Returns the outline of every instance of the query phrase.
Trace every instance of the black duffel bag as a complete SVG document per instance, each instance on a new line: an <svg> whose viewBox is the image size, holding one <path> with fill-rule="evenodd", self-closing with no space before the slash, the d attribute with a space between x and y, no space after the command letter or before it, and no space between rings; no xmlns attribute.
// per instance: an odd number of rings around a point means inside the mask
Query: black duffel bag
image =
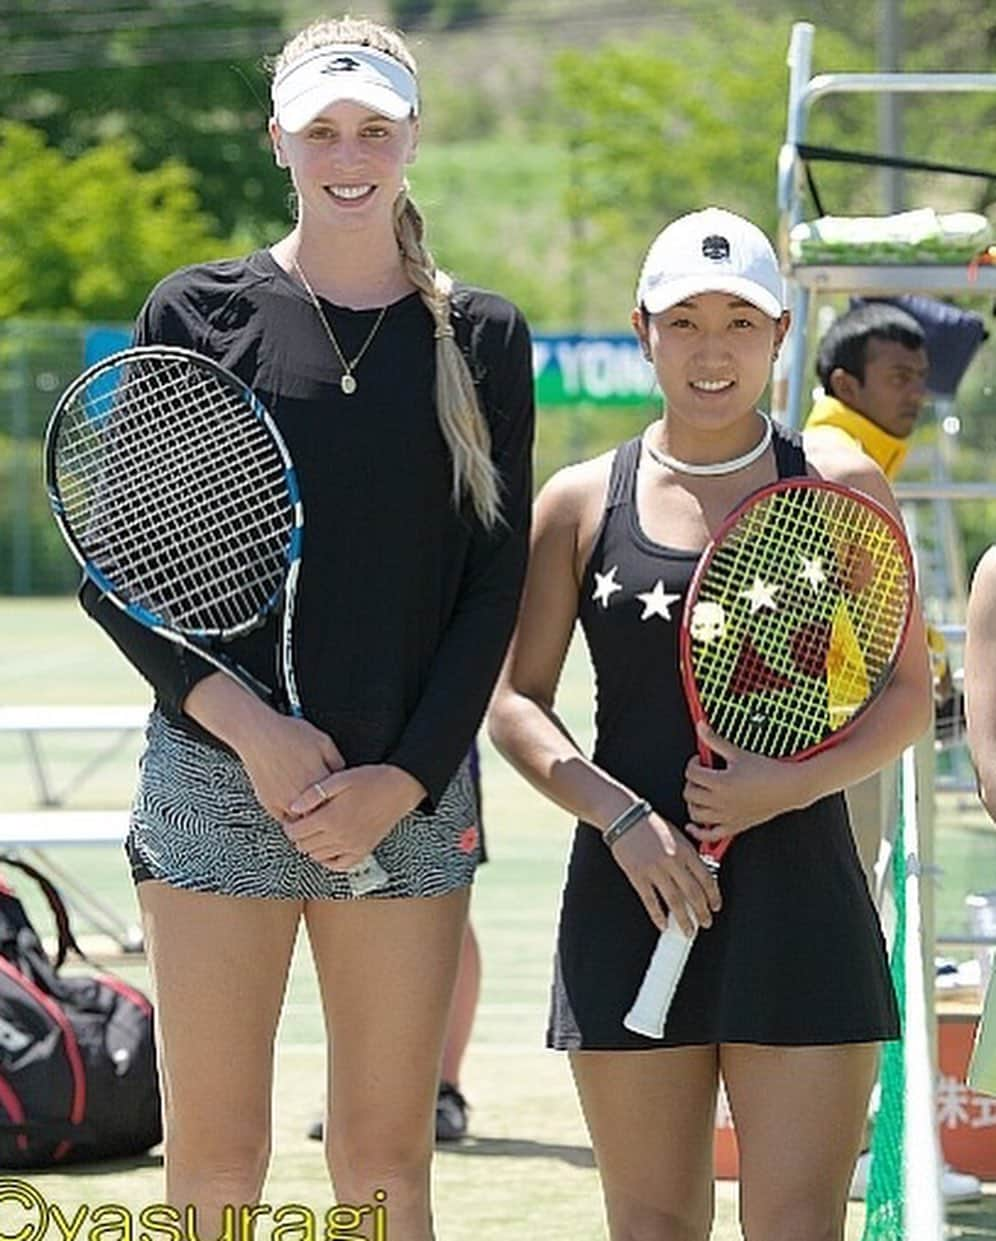
<svg viewBox="0 0 996 1241"><path fill-rule="evenodd" d="M140 1154L155 1146L162 1138L161 1106L156 1069L152 1004L142 992L110 974L64 975L60 972L69 951L88 962L73 936L66 908L55 886L33 866L1 853L0 862L26 873L41 886L55 919L59 943L55 960L50 960L18 897L0 879L0 1169L38 1168Z"/></svg>

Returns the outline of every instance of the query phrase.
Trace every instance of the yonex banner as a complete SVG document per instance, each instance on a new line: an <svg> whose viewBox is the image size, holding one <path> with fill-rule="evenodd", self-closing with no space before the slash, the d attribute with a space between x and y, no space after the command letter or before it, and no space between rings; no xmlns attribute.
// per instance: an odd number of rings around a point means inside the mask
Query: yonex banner
<svg viewBox="0 0 996 1241"><path fill-rule="evenodd" d="M559 336L536 334L533 338L533 360L537 405L571 405L585 403L608 405L641 405L648 402L655 390L655 380L651 366L643 357L635 338L626 334L599 336L571 335ZM109 354L128 347L131 337L128 329L104 326L88 330L85 339L85 365L89 366Z"/></svg>
<svg viewBox="0 0 996 1241"><path fill-rule="evenodd" d="M580 335L563 336L533 335L533 361L537 405L569 405L583 403L607 405L639 405L647 403L655 389L655 379L651 366L643 357L634 336L620 334L595 337Z"/></svg>
<svg viewBox="0 0 996 1241"><path fill-rule="evenodd" d="M114 353L128 348L131 342L131 331L125 327L101 326L87 329L84 339L84 366L88 367Z"/></svg>

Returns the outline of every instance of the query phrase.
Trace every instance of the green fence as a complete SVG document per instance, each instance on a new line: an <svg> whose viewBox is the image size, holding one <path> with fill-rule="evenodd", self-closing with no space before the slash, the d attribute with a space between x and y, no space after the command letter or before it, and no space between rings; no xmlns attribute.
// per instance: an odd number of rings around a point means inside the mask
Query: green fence
<svg viewBox="0 0 996 1241"><path fill-rule="evenodd" d="M9 321L0 328L0 594L54 594L73 590L78 574L49 515L43 484L42 452L45 425L59 392L83 366L87 325Z"/></svg>

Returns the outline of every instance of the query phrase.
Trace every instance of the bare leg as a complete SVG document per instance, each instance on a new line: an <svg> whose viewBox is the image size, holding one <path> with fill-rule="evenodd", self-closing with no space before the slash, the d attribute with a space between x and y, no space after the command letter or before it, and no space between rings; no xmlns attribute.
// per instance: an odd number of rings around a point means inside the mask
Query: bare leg
<svg viewBox="0 0 996 1241"><path fill-rule="evenodd" d="M574 1052L571 1062L600 1173L612 1241L707 1241L713 1217L713 1146L718 1072L716 1047L702 1046L643 1052Z"/></svg>
<svg viewBox="0 0 996 1241"><path fill-rule="evenodd" d="M138 889L155 997L160 1069L166 1116L166 1199L171 1206L196 1208L198 1236L219 1236L222 1207L248 1205L258 1201L269 1160L273 1043L301 909L299 902L238 898L183 891L158 882L143 882Z"/></svg>
<svg viewBox="0 0 996 1241"><path fill-rule="evenodd" d="M473 928L468 920L464 934L453 1000L448 1023L442 1061L441 1078L459 1088L463 1060L471 1037L480 990L481 964L479 945Z"/></svg>
<svg viewBox="0 0 996 1241"><path fill-rule="evenodd" d="M469 888L440 897L356 902L309 902L304 910L322 991L332 1052L325 1131L329 1165L339 1202L372 1205L385 1192L390 1241L430 1241L433 1236L429 1184L435 1105L442 1050L469 899Z"/></svg>
<svg viewBox="0 0 996 1241"><path fill-rule="evenodd" d="M740 1147L741 1220L745 1241L843 1241L848 1188L863 1129L870 1092L876 1076L878 1044L851 1044L838 1046L778 1047L727 1044L721 1048L721 1063Z"/></svg>

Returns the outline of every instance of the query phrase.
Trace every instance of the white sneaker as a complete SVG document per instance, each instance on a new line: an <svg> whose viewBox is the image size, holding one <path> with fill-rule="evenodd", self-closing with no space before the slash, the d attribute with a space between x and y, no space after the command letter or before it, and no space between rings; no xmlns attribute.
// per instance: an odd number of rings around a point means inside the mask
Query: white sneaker
<svg viewBox="0 0 996 1241"><path fill-rule="evenodd" d="M970 1173L958 1171L945 1164L942 1170L942 1193L945 1201L950 1202L969 1200L981 1197L982 1193L981 1179Z"/></svg>
<svg viewBox="0 0 996 1241"><path fill-rule="evenodd" d="M871 1162L871 1150L864 1150L859 1154L855 1165L848 1196L850 1200L862 1201L866 1199Z"/></svg>
<svg viewBox="0 0 996 1241"><path fill-rule="evenodd" d="M982 1194L981 1180L972 1174L958 1171L945 1164L942 1169L941 1178L942 1195L946 1202L964 1201L979 1198ZM866 1199L871 1162L871 1152L866 1150L860 1153L856 1162L849 1191L849 1199L862 1201Z"/></svg>

